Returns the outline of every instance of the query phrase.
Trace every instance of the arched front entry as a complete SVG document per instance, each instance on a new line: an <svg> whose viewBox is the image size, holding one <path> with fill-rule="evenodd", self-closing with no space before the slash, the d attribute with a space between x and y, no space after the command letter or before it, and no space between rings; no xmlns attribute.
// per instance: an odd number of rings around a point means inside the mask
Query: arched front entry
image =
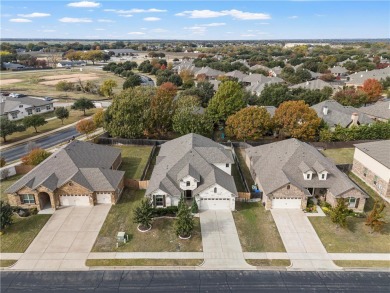
<svg viewBox="0 0 390 293"><path fill-rule="evenodd" d="M48 209L52 207L51 202L50 195L48 193L44 192L40 192L38 195L39 199L40 207L41 210L46 209Z"/></svg>

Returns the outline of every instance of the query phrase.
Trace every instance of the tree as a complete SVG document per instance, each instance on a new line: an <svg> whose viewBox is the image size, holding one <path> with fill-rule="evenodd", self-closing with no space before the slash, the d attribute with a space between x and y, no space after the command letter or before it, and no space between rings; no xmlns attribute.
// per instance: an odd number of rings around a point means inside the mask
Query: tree
<svg viewBox="0 0 390 293"><path fill-rule="evenodd" d="M14 121L11 121L7 119L8 118L3 116L1 117L0 118L0 135L3 139L3 142L6 142L6 138L8 135L12 135L15 132L24 131L25 129L24 125L21 125Z"/></svg>
<svg viewBox="0 0 390 293"><path fill-rule="evenodd" d="M368 216L367 215L366 224L368 227L369 225L371 229L376 232L380 232L383 228L383 227L386 222L382 220L384 217L383 213L382 213L385 207L385 206L384 202L375 201L374 206L372 210Z"/></svg>
<svg viewBox="0 0 390 293"><path fill-rule="evenodd" d="M344 198L338 198L337 201L337 205L330 210L330 218L333 223L335 223L341 227L346 227L347 223L347 217L349 213L348 207L346 202Z"/></svg>
<svg viewBox="0 0 390 293"><path fill-rule="evenodd" d="M276 109L274 117L274 121L278 129L284 134L298 139L309 140L314 139L315 136L320 125L321 121L314 109L310 108L304 101L287 101L283 103Z"/></svg>
<svg viewBox="0 0 390 293"><path fill-rule="evenodd" d="M244 95L243 90L241 86L238 82L230 81L226 81L221 84L213 97L210 101L207 110L210 116L214 122L222 121L226 121L227 118L241 109L245 106Z"/></svg>
<svg viewBox="0 0 390 293"><path fill-rule="evenodd" d="M65 91L65 92L74 90L74 83L67 81L59 81L56 85L56 90L59 91Z"/></svg>
<svg viewBox="0 0 390 293"><path fill-rule="evenodd" d="M38 165L50 156L52 154L41 148L36 148L32 150L26 155L21 159L23 164L25 165L29 165L36 166Z"/></svg>
<svg viewBox="0 0 390 293"><path fill-rule="evenodd" d="M287 85L281 84L266 84L264 87L263 91L262 91L258 100L260 105L269 106L273 106L277 107L282 103L285 101L292 100L293 98L291 94Z"/></svg>
<svg viewBox="0 0 390 293"><path fill-rule="evenodd" d="M70 118L69 117L69 110L64 107L57 107L55 111L55 114L57 118L61 120L63 126L64 119Z"/></svg>
<svg viewBox="0 0 390 293"><path fill-rule="evenodd" d="M123 84L123 89L132 88L141 85L141 83L142 81L140 76L138 75L132 75L128 77L127 78Z"/></svg>
<svg viewBox="0 0 390 293"><path fill-rule="evenodd" d="M107 81L106 79L100 87L99 90L105 97L111 97L113 93L113 88L117 87L117 83L116 81L112 79L108 79Z"/></svg>
<svg viewBox="0 0 390 293"><path fill-rule="evenodd" d="M85 52L82 57L82 59L93 61L92 62L94 65L95 61L102 60L104 56L104 53L102 51L98 50L90 50L92 51Z"/></svg>
<svg viewBox="0 0 390 293"><path fill-rule="evenodd" d="M93 122L95 123L96 127L101 127L103 126L104 118L104 112L102 108L98 109L96 113L93 116Z"/></svg>
<svg viewBox="0 0 390 293"><path fill-rule="evenodd" d="M363 91L359 89L356 89L352 87L349 87L336 92L333 98L342 105L347 106L359 107L363 105L368 102L368 98L367 94Z"/></svg>
<svg viewBox="0 0 390 293"><path fill-rule="evenodd" d="M373 103L379 100L383 89L381 83L375 79L367 79L363 84L362 90L367 94L369 103Z"/></svg>
<svg viewBox="0 0 390 293"><path fill-rule="evenodd" d="M154 87L146 86L144 87L137 87L124 90L119 94L115 96L111 105L105 112L104 127L113 137L136 138L142 137L146 128L149 123L150 111L150 105L152 98L156 95L156 90Z"/></svg>
<svg viewBox="0 0 390 293"><path fill-rule="evenodd" d="M82 119L84 120L80 120L76 125L76 129L79 133L84 134L85 134L87 138L89 134L96 130L96 126L93 120L91 119Z"/></svg>
<svg viewBox="0 0 390 293"><path fill-rule="evenodd" d="M139 229L142 230L148 230L150 227L151 229L153 213L153 208L150 199L146 198L141 201L140 205L136 207L134 211L133 222L137 224L139 224Z"/></svg>
<svg viewBox="0 0 390 293"><path fill-rule="evenodd" d="M190 133L195 133L208 136L212 132L213 124L211 120L201 107L199 98L195 96L181 96L176 103L176 107L175 112L172 119L173 130L183 135Z"/></svg>
<svg viewBox="0 0 390 293"><path fill-rule="evenodd" d="M251 106L251 107L244 108L239 111L233 115L229 116L226 122L226 133L228 136L237 138L239 140L246 139L254 140L258 139L264 136L272 127L272 121L270 115L264 107Z"/></svg>
<svg viewBox="0 0 390 293"><path fill-rule="evenodd" d="M4 167L6 165L6 161L4 157L1 157L0 160L0 167Z"/></svg>
<svg viewBox="0 0 390 293"><path fill-rule="evenodd" d="M180 94L183 95L190 95L199 97L201 101L201 103L203 107L207 107L210 100L214 95L215 94L214 85L207 81L202 81L204 82L198 82L196 86L185 90Z"/></svg>
<svg viewBox="0 0 390 293"><path fill-rule="evenodd" d="M26 128L33 127L34 127L36 133L38 133L37 127L41 126L47 123L47 122L43 116L41 115L30 115L32 116L27 116L23 118L23 123Z"/></svg>
<svg viewBox="0 0 390 293"><path fill-rule="evenodd" d="M6 202L2 200L0 200L0 231L3 232L5 228L11 225L12 225L13 221L12 216L13 216L13 212L11 206Z"/></svg>
<svg viewBox="0 0 390 293"><path fill-rule="evenodd" d="M81 98L77 100L76 100L72 106L71 108L75 110L79 110L83 111L84 114L82 115L86 116L86 110L89 109L95 108L95 106L93 102L92 101L85 98Z"/></svg>
<svg viewBox="0 0 390 293"><path fill-rule="evenodd" d="M194 224L193 217L190 210L185 203L179 206L179 207L177 215L177 219L175 223L177 237L178 236L185 238L190 237L192 232L194 228Z"/></svg>
<svg viewBox="0 0 390 293"><path fill-rule="evenodd" d="M194 214L198 213L198 206L196 201L194 197L191 208L191 212Z"/></svg>

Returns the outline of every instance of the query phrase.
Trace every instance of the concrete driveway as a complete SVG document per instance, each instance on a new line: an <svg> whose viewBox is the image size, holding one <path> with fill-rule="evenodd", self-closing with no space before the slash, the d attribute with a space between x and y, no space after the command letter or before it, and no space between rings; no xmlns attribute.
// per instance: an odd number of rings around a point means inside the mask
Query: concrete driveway
<svg viewBox="0 0 390 293"><path fill-rule="evenodd" d="M17 263L12 268L16 270L74 270L87 269L85 262L110 209L111 205L98 205L91 207L63 207L55 212L44 227L37 236Z"/></svg>
<svg viewBox="0 0 390 293"><path fill-rule="evenodd" d="M291 269L312 270L333 270L340 269L332 261L317 234L303 211L298 209L271 209L271 212L276 224L287 252L292 262Z"/></svg>
<svg viewBox="0 0 390 293"><path fill-rule="evenodd" d="M232 214L232 212L228 210L208 210L200 212L200 218L203 249L205 262L202 267L209 269L216 269L220 268L229 269L250 269L254 267L248 265L245 260L243 255L241 246Z"/></svg>

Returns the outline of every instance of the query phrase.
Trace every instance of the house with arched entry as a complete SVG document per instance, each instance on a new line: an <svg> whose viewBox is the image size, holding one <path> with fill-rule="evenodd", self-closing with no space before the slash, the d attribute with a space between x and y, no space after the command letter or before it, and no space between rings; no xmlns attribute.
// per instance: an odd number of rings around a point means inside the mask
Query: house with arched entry
<svg viewBox="0 0 390 293"><path fill-rule="evenodd" d="M19 206L25 208L37 208L39 211L47 208L57 209L61 206L90 206L98 204L115 204L120 197L124 186L124 171L117 170L122 162L121 154L121 150L116 148L78 141L74 141L54 153L48 158L11 186L5 191L8 195L8 200L11 206Z"/></svg>

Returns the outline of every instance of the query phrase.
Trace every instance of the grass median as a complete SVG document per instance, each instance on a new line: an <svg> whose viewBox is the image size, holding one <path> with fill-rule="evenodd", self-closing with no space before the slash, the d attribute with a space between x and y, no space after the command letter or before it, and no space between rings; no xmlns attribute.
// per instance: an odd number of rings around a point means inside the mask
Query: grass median
<svg viewBox="0 0 390 293"><path fill-rule="evenodd" d="M90 259L86 261L86 266L143 266L198 266L203 263L203 259Z"/></svg>

